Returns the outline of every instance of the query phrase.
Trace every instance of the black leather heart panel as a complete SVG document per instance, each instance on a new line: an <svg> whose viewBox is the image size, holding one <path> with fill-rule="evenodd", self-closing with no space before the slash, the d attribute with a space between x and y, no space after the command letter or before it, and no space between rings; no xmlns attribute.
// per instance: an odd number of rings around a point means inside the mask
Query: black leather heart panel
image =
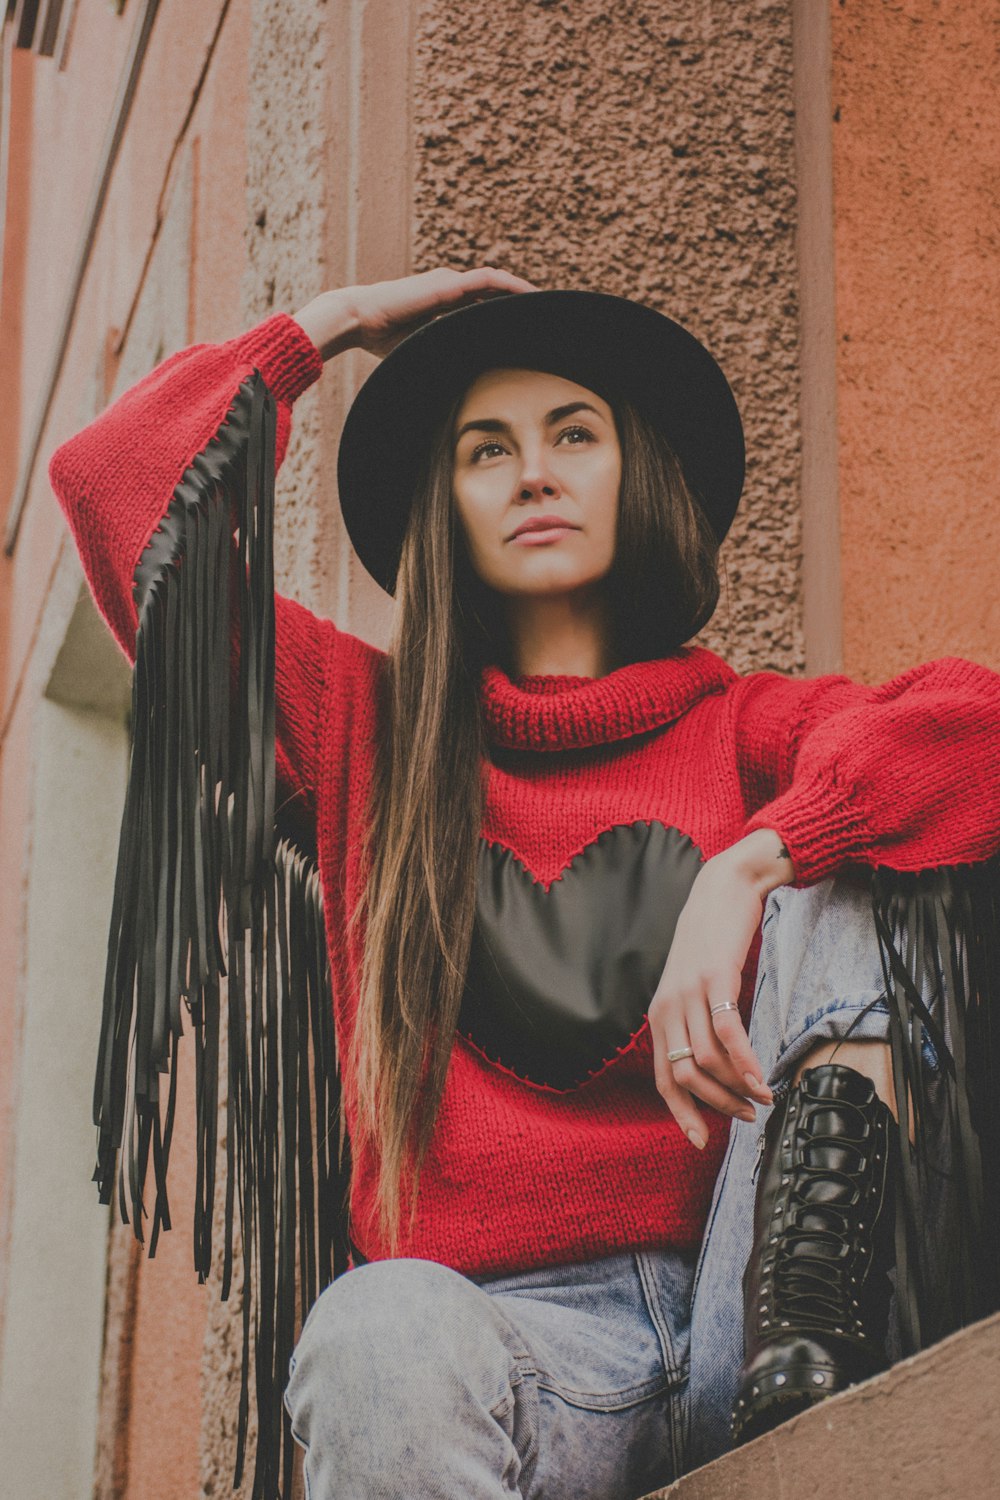
<svg viewBox="0 0 1000 1500"><path fill-rule="evenodd" d="M476 921L459 1029L483 1054L528 1081L563 1089L574 1088L598 1071L640 1028L661 975L678 918L704 857L690 837L657 821L637 821L608 828L582 850L547 890L509 849L484 839L480 841Z"/></svg>

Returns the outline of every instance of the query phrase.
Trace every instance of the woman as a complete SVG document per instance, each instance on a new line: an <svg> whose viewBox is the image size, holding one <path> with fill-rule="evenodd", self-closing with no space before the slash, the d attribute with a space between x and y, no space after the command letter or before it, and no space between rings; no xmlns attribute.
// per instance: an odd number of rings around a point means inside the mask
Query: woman
<svg viewBox="0 0 1000 1500"><path fill-rule="evenodd" d="M126 1140L136 1181L152 1156L162 1224L181 996L198 1024L202 1211L195 1260L208 1271L220 955L212 896L225 902L229 978L230 1170L245 1197L244 1244L276 1245L277 1272L263 1254L254 1328L263 1443L254 1493L274 1485L280 1440L266 1406L294 1318L296 1186L307 1218L313 1181L311 1101L318 1114L320 1218L335 1177L322 1152L336 1101L305 1067L324 1058L321 893L350 1169L351 1268L315 1300L293 1357L286 1401L313 1500L326 1495L639 1496L725 1444L718 1417L734 1408L740 1439L883 1365L893 1247L890 1025L869 909L831 876L862 866L908 871L990 859L1000 841L1000 677L956 659L915 668L881 687L735 672L711 651L687 645L717 603L716 555L743 487L742 427L723 372L691 334L641 304L589 292L545 292L490 266L332 291L235 339L174 354L54 455L49 469L100 607L136 665L136 741L123 834L100 1062L101 1190L110 1195L115 1149ZM351 406L338 457L340 507L359 558L399 605L387 654L270 592L270 486L288 441L291 405L333 355L354 345L384 357ZM751 1225L754 1186L732 1164L743 1129L763 1144L751 1253L719 1258L720 1224ZM747 1039L765 900L786 887L755 1009L767 1024ZM275 820L300 851L315 847L318 884L295 861L268 885ZM812 940L822 912L795 902L820 889L833 916L834 958ZM725 1295L747 1266L746 1360ZM327 1280L299 1223L306 1300ZM812 981L831 970L851 984L817 1007ZM162 1126L155 1078L170 1060L172 1088ZM715 1186L714 1214L694 1304L696 1265ZM920 1059L895 1071L924 1099ZM792 973L791 910L807 935ZM298 990L308 1022L271 998ZM225 499L243 549L231 566ZM894 982L919 997L920 962ZM131 1116L123 1117L133 1031Z"/></svg>

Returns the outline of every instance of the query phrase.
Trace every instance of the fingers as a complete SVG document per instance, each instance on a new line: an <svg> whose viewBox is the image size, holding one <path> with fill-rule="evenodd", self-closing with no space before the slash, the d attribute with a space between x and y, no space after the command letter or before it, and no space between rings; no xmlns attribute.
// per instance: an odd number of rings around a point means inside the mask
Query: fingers
<svg viewBox="0 0 1000 1500"><path fill-rule="evenodd" d="M538 289L535 285L513 273L491 266L483 266L461 273L466 279L470 288L478 292L532 291Z"/></svg>
<svg viewBox="0 0 1000 1500"><path fill-rule="evenodd" d="M657 1087L681 1127L696 1146L703 1147L707 1141L708 1131L704 1118L696 1106L694 1096L722 1113L751 1122L756 1118L753 1106L732 1089L727 1088L710 1075L697 1054L671 1062L668 1054L695 1045L684 1036L683 1017L676 1023L659 1038L654 1035L654 1067Z"/></svg>
<svg viewBox="0 0 1000 1500"><path fill-rule="evenodd" d="M690 1093L676 1082L674 1076L674 1065L669 1062L666 1055L667 1049L662 1037L654 1036L654 1069L656 1086L681 1128L696 1147L703 1149L707 1142L708 1128L702 1115L695 1105Z"/></svg>
<svg viewBox="0 0 1000 1500"><path fill-rule="evenodd" d="M734 1072L739 1075L740 1083L764 1103L770 1104L773 1100L772 1092L763 1079L763 1070L749 1043L748 1037L738 1010L716 1010L709 1018L716 1037L725 1050Z"/></svg>
<svg viewBox="0 0 1000 1500"><path fill-rule="evenodd" d="M724 1114L750 1122L756 1119L754 1104L771 1104L773 1097L769 1088L761 1080L761 1072L737 1010L720 1010L712 1017L709 997L703 994L679 1004L650 1008L656 1085L679 1124L695 1145L702 1148L707 1140L708 1130L695 1098ZM670 1061L669 1054L689 1048L692 1055ZM715 1023L721 1022L725 1040Z"/></svg>
<svg viewBox="0 0 1000 1500"><path fill-rule="evenodd" d="M706 1065L699 1064L697 1052L693 1057L685 1057L671 1064L674 1084L690 1094L696 1094L699 1099L721 1112L750 1122L756 1118L754 1107L746 1098L716 1080L707 1069Z"/></svg>
<svg viewBox="0 0 1000 1500"><path fill-rule="evenodd" d="M435 297L439 307L444 304L458 304L503 294L539 290L534 284L510 272L491 266L482 266L463 271L457 271L442 266L424 273L429 280L440 285L441 289Z"/></svg>
<svg viewBox="0 0 1000 1500"><path fill-rule="evenodd" d="M737 1069L730 1055L717 1035L707 1001L692 1007L686 1013L688 1034L699 1065L722 1085L738 1095L745 1096L749 1090L744 1075L745 1069Z"/></svg>

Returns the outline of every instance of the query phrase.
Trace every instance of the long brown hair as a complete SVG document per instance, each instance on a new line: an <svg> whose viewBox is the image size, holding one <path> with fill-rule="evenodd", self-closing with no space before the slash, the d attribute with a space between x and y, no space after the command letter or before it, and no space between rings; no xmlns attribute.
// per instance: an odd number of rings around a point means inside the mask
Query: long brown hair
<svg viewBox="0 0 1000 1500"><path fill-rule="evenodd" d="M370 1145L379 1167L379 1232L398 1248L403 1199L408 1195L412 1230L420 1172L437 1117L463 993L476 909L476 872L487 763L478 692L481 667L490 660L512 669L498 595L475 574L452 496L452 434L461 396L435 433L415 496L399 567L393 635L380 685L379 727L365 837L366 884L350 925L366 920L359 1002L351 1052L358 1105L353 1152ZM622 453L615 558L604 583L610 592L617 658L624 663L671 654L696 633L712 614L718 599L717 542L669 444L627 399L610 399Z"/></svg>

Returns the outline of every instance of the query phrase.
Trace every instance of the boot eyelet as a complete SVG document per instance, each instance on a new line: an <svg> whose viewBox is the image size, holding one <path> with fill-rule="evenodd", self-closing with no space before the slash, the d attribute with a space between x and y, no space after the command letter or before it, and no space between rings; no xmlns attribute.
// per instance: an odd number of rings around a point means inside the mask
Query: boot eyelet
<svg viewBox="0 0 1000 1500"><path fill-rule="evenodd" d="M762 1319L761 1326L765 1328L770 1326L770 1319Z"/></svg>
<svg viewBox="0 0 1000 1500"><path fill-rule="evenodd" d="M787 1377L784 1373L778 1373L774 1378L774 1382L776 1386L782 1386L786 1383Z"/></svg>
<svg viewBox="0 0 1000 1500"><path fill-rule="evenodd" d="M817 1372L812 1375L812 1382L816 1385L821 1385L825 1383L825 1376L821 1373Z"/></svg>
<svg viewBox="0 0 1000 1500"><path fill-rule="evenodd" d="M781 1320L781 1326L786 1327L790 1326L790 1320Z"/></svg>

